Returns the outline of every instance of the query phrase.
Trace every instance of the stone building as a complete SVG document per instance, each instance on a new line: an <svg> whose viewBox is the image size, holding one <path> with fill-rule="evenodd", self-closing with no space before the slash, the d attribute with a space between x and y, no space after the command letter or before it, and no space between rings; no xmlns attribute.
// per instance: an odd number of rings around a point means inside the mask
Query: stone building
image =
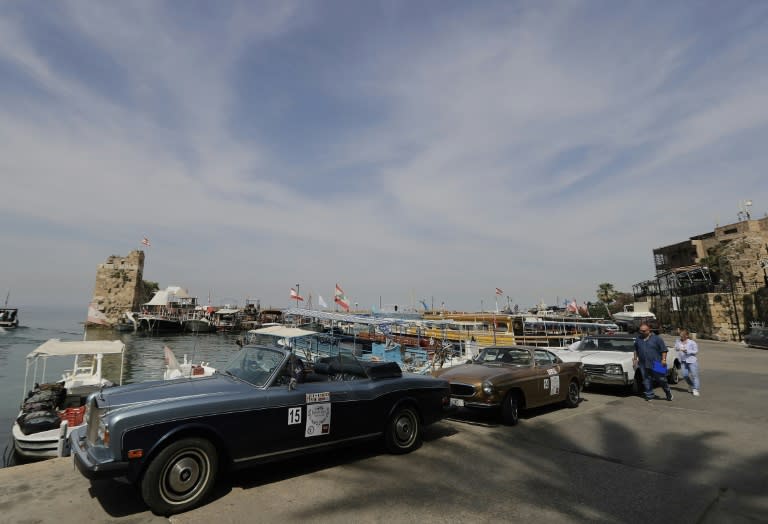
<svg viewBox="0 0 768 524"><path fill-rule="evenodd" d="M138 311L143 297L143 274L145 254L140 250L132 250L126 258L114 255L107 258L106 262L98 265L93 296L88 313L87 325L113 326L120 320L123 313L130 311Z"/></svg>
<svg viewBox="0 0 768 524"><path fill-rule="evenodd" d="M683 326L702 337L720 340L739 340L748 330L752 322L768 322L768 216L753 220L747 215L743 221L716 228L711 232L695 236L685 241L657 248L653 252L656 275L654 279L636 284L632 288L636 300L649 302L661 325L670 329L676 326Z"/></svg>

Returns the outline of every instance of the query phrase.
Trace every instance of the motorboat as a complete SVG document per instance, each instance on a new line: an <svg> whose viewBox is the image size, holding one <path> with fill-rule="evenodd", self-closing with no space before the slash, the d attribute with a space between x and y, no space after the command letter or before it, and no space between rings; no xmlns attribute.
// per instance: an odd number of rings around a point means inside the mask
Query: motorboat
<svg viewBox="0 0 768 524"><path fill-rule="evenodd" d="M53 457L69 456L70 452L68 437L72 430L84 423L85 406L88 395L115 384L103 377L103 356L113 354L120 354L120 377L118 384L122 383L125 344L121 341L62 341L58 339L50 339L27 355L24 385L20 412L12 427L12 434L16 453L26 459L43 459ZM46 370L49 358L53 358L74 358L73 368L63 373L60 380L46 383Z"/></svg>
<svg viewBox="0 0 768 524"><path fill-rule="evenodd" d="M210 376L214 374L216 369L210 366L208 362L201 362L198 364L189 361L186 354L184 354L182 363L177 360L173 352L168 346L163 346L166 365L166 369L164 373L164 380L172 380L182 378L192 378Z"/></svg>
<svg viewBox="0 0 768 524"><path fill-rule="evenodd" d="M0 309L0 328L5 329L12 329L18 327L19 323L18 310L17 308L12 308L4 307Z"/></svg>

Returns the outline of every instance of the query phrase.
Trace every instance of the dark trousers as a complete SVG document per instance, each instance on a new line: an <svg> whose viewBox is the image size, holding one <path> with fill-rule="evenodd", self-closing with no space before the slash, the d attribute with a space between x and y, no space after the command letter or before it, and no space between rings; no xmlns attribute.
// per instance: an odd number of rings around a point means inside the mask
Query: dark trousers
<svg viewBox="0 0 768 524"><path fill-rule="evenodd" d="M671 398L672 394L668 384L666 375L652 371L652 370L641 365L639 368L641 372L646 399L651 399L655 397L653 390L653 385L654 381L659 383L665 393L667 398Z"/></svg>

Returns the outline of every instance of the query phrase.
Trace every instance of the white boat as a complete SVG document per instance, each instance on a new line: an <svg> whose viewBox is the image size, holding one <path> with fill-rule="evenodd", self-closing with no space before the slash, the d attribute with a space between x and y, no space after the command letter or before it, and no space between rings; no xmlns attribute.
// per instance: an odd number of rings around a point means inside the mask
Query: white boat
<svg viewBox="0 0 768 524"><path fill-rule="evenodd" d="M69 455L69 435L72 429L83 424L86 399L89 394L114 384L102 376L102 359L105 354L121 354L120 383L122 383L124 346L123 341L62 341L58 339L49 339L27 356L21 411L13 425L12 432L16 454L28 459L40 459ZM47 383L45 376L48 359L53 357L74 357L73 368L64 372L59 381Z"/></svg>
<svg viewBox="0 0 768 524"><path fill-rule="evenodd" d="M8 293L5 300L4 306L0 308L0 331L4 331L6 329L10 329L18 327L19 323L18 310L17 308L8 308L8 302L10 291Z"/></svg>
<svg viewBox="0 0 768 524"><path fill-rule="evenodd" d="M194 364L188 360L186 353L183 357L183 361L179 363L172 351L168 346L164 346L164 352L166 364L166 369L164 373L164 380L171 380L181 378L192 378L209 376L215 373L216 369L210 366L208 362L200 362L200 364Z"/></svg>

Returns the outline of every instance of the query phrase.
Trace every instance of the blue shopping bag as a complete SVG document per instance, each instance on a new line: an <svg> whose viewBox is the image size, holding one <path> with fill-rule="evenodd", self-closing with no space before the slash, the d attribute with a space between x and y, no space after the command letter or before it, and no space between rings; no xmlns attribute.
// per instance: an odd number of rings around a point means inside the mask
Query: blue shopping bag
<svg viewBox="0 0 768 524"><path fill-rule="evenodd" d="M653 361L652 366L652 371L659 374L666 375L668 370L666 365L665 365L660 361Z"/></svg>

